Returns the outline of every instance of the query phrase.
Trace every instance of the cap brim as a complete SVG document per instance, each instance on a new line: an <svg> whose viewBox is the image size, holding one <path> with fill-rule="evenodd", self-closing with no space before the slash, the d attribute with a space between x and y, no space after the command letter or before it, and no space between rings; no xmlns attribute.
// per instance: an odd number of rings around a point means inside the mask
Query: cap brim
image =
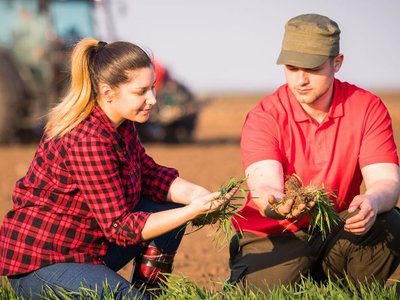
<svg viewBox="0 0 400 300"><path fill-rule="evenodd" d="M293 51L290 51L282 49L277 61L277 64L291 65L296 67L305 68L315 68L322 65L329 57L329 56L318 55L302 53Z"/></svg>

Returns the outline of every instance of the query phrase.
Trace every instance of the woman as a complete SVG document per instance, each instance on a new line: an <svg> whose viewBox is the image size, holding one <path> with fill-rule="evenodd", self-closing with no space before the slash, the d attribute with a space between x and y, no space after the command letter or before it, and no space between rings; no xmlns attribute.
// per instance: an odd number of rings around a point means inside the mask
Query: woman
<svg viewBox="0 0 400 300"><path fill-rule="evenodd" d="M162 273L171 272L173 258L184 232L184 225L196 216L216 210L226 200L215 200L219 194L179 178L177 170L156 164L146 153L139 140L133 122L146 122L156 101L154 91L155 82L154 67L150 58L139 46L126 42L105 43L89 37L79 42L73 50L71 66L71 83L68 93L61 103L51 110L45 132L34 158L26 175L18 181L13 192L14 207L5 217L1 228L0 251L0 270L2 275L7 276L16 293L26 297L40 293L44 287L76 291L82 286L98 290L99 296L103 295L103 284L106 280L112 290L117 289L117 296L121 297L128 294L131 284L116 273L122 267L132 259L136 261L131 283L135 285L156 285L162 277ZM129 296L139 295L137 289L131 289Z"/></svg>

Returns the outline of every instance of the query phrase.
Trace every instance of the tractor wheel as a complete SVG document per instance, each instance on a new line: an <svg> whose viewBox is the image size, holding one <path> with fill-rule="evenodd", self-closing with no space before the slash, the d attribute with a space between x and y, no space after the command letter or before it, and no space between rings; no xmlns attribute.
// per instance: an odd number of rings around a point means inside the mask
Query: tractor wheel
<svg viewBox="0 0 400 300"><path fill-rule="evenodd" d="M180 144L189 143L193 142L194 136L193 137L196 126L197 120L197 114L193 113L194 114L189 114L179 119L164 127L165 134L164 137L164 142L169 143L173 143Z"/></svg>
<svg viewBox="0 0 400 300"><path fill-rule="evenodd" d="M18 125L21 121L22 113L25 107L25 104L28 98L24 84L18 72L18 69L11 55L4 49L0 49L0 142L1 144L13 142L17 140Z"/></svg>

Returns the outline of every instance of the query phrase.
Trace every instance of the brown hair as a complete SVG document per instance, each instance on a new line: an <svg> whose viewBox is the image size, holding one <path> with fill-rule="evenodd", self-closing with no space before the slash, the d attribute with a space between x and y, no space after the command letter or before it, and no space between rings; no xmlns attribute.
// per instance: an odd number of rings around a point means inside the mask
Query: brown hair
<svg viewBox="0 0 400 300"><path fill-rule="evenodd" d="M129 72L143 68L151 67L153 65L150 57L143 49L136 45L128 42L119 41L108 44L101 42L93 38L84 38L74 47L71 58L71 83L66 95L59 104L50 110L48 120L46 126L46 133L48 138L52 138L64 135L69 132L85 119L87 118L97 104L100 82L105 83L114 88L130 80Z"/></svg>

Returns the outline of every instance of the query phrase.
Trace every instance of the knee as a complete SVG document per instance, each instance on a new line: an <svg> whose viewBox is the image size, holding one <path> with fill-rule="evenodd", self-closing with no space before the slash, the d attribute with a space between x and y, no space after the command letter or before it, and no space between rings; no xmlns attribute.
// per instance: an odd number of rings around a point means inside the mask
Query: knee
<svg viewBox="0 0 400 300"><path fill-rule="evenodd" d="M377 219L378 226L382 229L381 232L385 237L389 248L394 252L396 256L400 256L400 211L397 207L390 210L390 211L380 214Z"/></svg>
<svg viewBox="0 0 400 300"><path fill-rule="evenodd" d="M392 209L379 215L378 214L377 220L378 220L384 224L386 228L397 232L400 232L400 209L396 207Z"/></svg>
<svg viewBox="0 0 400 300"><path fill-rule="evenodd" d="M247 255L240 259L236 260L231 266L231 276L229 280L230 283L237 283L253 291L260 290L267 293L272 289L279 286L292 284L300 282L303 276L308 276L314 262L313 258L305 257L300 257L284 262L279 263L275 261L268 261L268 259L255 259L250 257L254 255Z"/></svg>

